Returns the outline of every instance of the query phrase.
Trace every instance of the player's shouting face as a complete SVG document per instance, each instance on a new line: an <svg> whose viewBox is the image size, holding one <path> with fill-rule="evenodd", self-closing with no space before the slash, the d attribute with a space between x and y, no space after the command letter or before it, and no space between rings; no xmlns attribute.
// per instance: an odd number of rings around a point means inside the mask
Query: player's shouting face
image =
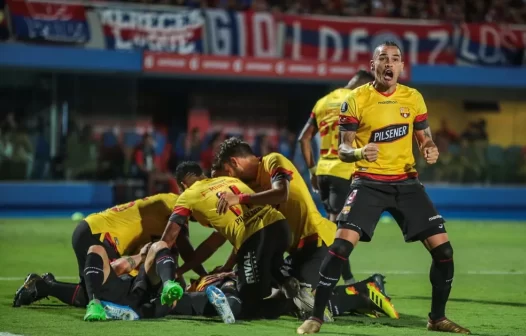
<svg viewBox="0 0 526 336"><path fill-rule="evenodd" d="M404 64L402 61L402 55L398 46L387 43L381 45L376 48L373 56L373 60L371 60L371 70L374 74L376 83L387 88L389 88L397 84L398 79L404 68Z"/></svg>

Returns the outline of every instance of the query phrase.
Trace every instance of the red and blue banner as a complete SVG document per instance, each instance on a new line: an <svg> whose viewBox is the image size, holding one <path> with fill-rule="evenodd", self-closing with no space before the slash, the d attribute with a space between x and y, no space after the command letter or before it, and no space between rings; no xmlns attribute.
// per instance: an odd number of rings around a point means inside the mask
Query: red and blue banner
<svg viewBox="0 0 526 336"><path fill-rule="evenodd" d="M486 24L461 24L457 29L456 39L454 45L456 52L457 64L463 65L502 66L514 66L523 64L524 51L526 44L526 28L519 29L504 25Z"/></svg>
<svg viewBox="0 0 526 336"><path fill-rule="evenodd" d="M274 17L271 13L265 12L257 12L249 11L243 12L229 11L218 9L210 9L205 11L207 31L207 43L209 53L214 55L271 58L278 57L278 27Z"/></svg>
<svg viewBox="0 0 526 336"><path fill-rule="evenodd" d="M200 10L180 11L151 11L117 8L108 8L98 9L100 19L107 48L111 49L128 50L138 49L143 50L169 52L180 54L198 54L204 52L203 36L204 30L204 19Z"/></svg>
<svg viewBox="0 0 526 336"><path fill-rule="evenodd" d="M90 38L90 31L86 16L86 11L83 5L66 4L60 3L33 2L22 0L7 0L13 34L17 39L22 40L52 42L68 44L80 44L88 42Z"/></svg>
<svg viewBox="0 0 526 336"><path fill-rule="evenodd" d="M407 21L402 24L383 21L379 23L348 18L327 18L285 15L283 21L285 26L284 49L284 57L295 59L312 59L336 62L365 62L371 59L372 52L377 45L388 40L396 42L403 50L405 62L412 64L454 64L455 55L451 48L451 42L453 26L449 24L425 24Z"/></svg>

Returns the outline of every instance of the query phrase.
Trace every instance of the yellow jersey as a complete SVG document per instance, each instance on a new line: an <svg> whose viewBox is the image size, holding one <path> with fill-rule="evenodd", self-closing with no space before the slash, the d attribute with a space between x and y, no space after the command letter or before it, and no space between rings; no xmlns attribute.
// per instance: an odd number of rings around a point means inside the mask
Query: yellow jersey
<svg viewBox="0 0 526 336"><path fill-rule="evenodd" d="M352 90L341 88L333 91L317 101L311 114L311 120L317 127L320 137L320 156L316 170L316 175L330 175L346 179L350 179L354 168L354 164L342 162L338 157L339 137L339 121L340 107Z"/></svg>
<svg viewBox="0 0 526 336"><path fill-rule="evenodd" d="M216 210L219 197L223 192L231 192L237 194L252 194L255 192L238 179L229 177L218 177L203 180L196 182L189 188L184 191L179 197L174 208L170 221L182 224L191 216L202 225L213 228L224 237L238 250L245 241L252 235L265 227L285 218L280 212L268 205L250 205L246 204L233 206L224 214L218 214Z"/></svg>
<svg viewBox="0 0 526 336"><path fill-rule="evenodd" d="M386 95L377 91L372 84L368 83L351 91L341 105L339 122L342 129L356 132L355 143L358 149L369 143L376 143L379 149L378 158L375 162L369 162L365 160L355 162L355 171L353 176L385 182L400 181L417 176L412 148L413 129L425 129L427 125L427 109L423 97L417 90L398 83L394 93Z"/></svg>
<svg viewBox="0 0 526 336"><path fill-rule="evenodd" d="M141 247L150 242L159 240L163 233L167 222L178 199L178 195L170 193L159 194L112 207L102 212L89 215L85 220L88 224L93 234L100 234L101 241L106 240L121 256L134 254L139 252Z"/></svg>
<svg viewBox="0 0 526 336"><path fill-rule="evenodd" d="M259 166L257 179L250 184L253 189L258 192L272 189L272 183L281 179L286 179L290 182L289 191L289 196L287 201L275 206L286 218L291 230L292 238L291 250L301 248L305 241L313 237L317 236L328 246L332 245L336 230L336 225L321 215L316 206L305 182L293 163L281 154L277 153L271 153L261 158Z"/></svg>

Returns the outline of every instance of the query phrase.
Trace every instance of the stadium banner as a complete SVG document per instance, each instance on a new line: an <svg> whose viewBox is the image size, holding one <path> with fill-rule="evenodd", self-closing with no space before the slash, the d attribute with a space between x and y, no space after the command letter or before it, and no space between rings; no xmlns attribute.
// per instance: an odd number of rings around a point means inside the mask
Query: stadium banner
<svg viewBox="0 0 526 336"><path fill-rule="evenodd" d="M139 9L109 7L107 8L97 8L107 48L121 50L144 50L164 52L171 52L184 55L189 54L204 53L203 39L204 31L204 18L200 10L158 11L143 10Z"/></svg>
<svg viewBox="0 0 526 336"><path fill-rule="evenodd" d="M451 48L453 26L449 24L422 23L407 21L402 22L385 20L375 22L374 19L326 18L284 15L282 19L285 26L284 49L284 56L293 60L314 59L322 61L343 62L368 62L371 58L371 54L375 46L387 40L396 42L402 49L405 55L405 62L412 64L455 64L455 55Z"/></svg>
<svg viewBox="0 0 526 336"><path fill-rule="evenodd" d="M250 11L242 12L230 11L219 9L208 9L204 11L206 17L207 35L207 44L209 48L209 53L214 55L269 58L278 57L278 26L273 15L265 12L254 12Z"/></svg>
<svg viewBox="0 0 526 336"><path fill-rule="evenodd" d="M90 40L90 32L84 5L67 4L52 2L38 2L22 0L7 0L7 2L13 34L16 38L22 40L51 42L67 44L81 44Z"/></svg>
<svg viewBox="0 0 526 336"><path fill-rule="evenodd" d="M457 27L455 35L454 47L456 51L457 61L457 65L505 66L517 66L523 64L524 51L526 44L526 28L521 28L509 26L490 24L462 24Z"/></svg>
<svg viewBox="0 0 526 336"><path fill-rule="evenodd" d="M149 73L161 73L179 75L233 76L238 77L284 79L304 79L325 81L340 80L347 80L359 70L369 68L369 62L357 62L353 63L345 62L337 63L333 62L329 63L314 61L300 61L280 59L245 57L198 55L178 55L166 53L145 52L143 59L143 71ZM402 77L403 80L408 80L410 75L408 66Z"/></svg>

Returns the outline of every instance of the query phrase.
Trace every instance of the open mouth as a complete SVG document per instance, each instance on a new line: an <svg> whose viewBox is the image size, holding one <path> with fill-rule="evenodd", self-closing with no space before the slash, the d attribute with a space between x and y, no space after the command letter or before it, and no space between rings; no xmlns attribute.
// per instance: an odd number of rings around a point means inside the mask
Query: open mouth
<svg viewBox="0 0 526 336"><path fill-rule="evenodd" d="M385 69L384 75L384 79L388 81L392 80L394 76L393 71L391 69L387 69L386 71Z"/></svg>

